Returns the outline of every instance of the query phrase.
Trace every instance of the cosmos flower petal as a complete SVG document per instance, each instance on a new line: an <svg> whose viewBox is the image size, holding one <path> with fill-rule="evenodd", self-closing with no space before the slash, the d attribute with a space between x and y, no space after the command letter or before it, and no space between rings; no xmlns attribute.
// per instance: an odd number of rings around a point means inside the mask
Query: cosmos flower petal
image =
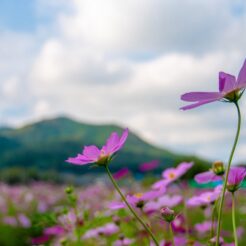
<svg viewBox="0 0 246 246"><path fill-rule="evenodd" d="M71 157L66 160L66 162L77 165L83 165L91 163L96 163L99 165L103 165L108 164L109 160L110 162L110 157L117 151L122 148L127 138L128 134L128 129L125 129L120 139L118 135L115 131L112 133L108 139L106 144L103 146L101 150L96 146L95 145L85 146L83 150L83 154L78 154L77 157Z"/></svg>
<svg viewBox="0 0 246 246"><path fill-rule="evenodd" d="M241 87L245 87L246 85L246 58L244 62L244 63L239 73L237 80L237 87L238 85L241 89Z"/></svg>
<svg viewBox="0 0 246 246"><path fill-rule="evenodd" d="M102 150L104 151L106 155L108 154L112 155L113 154L117 151L122 148L128 136L128 128L126 128L123 132L121 137L115 132L114 131L108 139L105 146L103 146Z"/></svg>
<svg viewBox="0 0 246 246"><path fill-rule="evenodd" d="M218 94L220 95L216 98L207 100L203 100L196 103L185 106L180 108L182 110L187 110L195 108L203 105L206 104L216 101L223 98L223 95L222 94Z"/></svg>
<svg viewBox="0 0 246 246"><path fill-rule="evenodd" d="M130 173L129 169L126 167L121 169L120 170L113 174L113 178L117 180L121 179L126 176Z"/></svg>
<svg viewBox="0 0 246 246"><path fill-rule="evenodd" d="M114 151L115 147L119 145L120 139L118 135L118 133L114 132L113 132L107 140L105 146L104 144L103 149L106 155L107 154L112 153Z"/></svg>
<svg viewBox="0 0 246 246"><path fill-rule="evenodd" d="M95 162L92 160L84 160L74 157L76 158L71 157L67 159L66 162L77 165L85 165L91 163Z"/></svg>
<svg viewBox="0 0 246 246"><path fill-rule="evenodd" d="M113 201L115 202L111 202L108 206L108 208L112 210L116 210L121 209L126 207L126 206L123 202L119 202Z"/></svg>
<svg viewBox="0 0 246 246"><path fill-rule="evenodd" d="M164 179L159 181L158 181L152 185L152 188L155 189L161 189L166 187L171 181L166 179Z"/></svg>
<svg viewBox="0 0 246 246"><path fill-rule="evenodd" d="M123 132L121 137L119 143L118 149L120 149L124 144L128 136L129 132L128 128L126 128Z"/></svg>
<svg viewBox="0 0 246 246"><path fill-rule="evenodd" d="M236 83L236 79L235 76L222 72L219 72L219 91L222 92L227 92L232 91L235 87Z"/></svg>
<svg viewBox="0 0 246 246"><path fill-rule="evenodd" d="M96 161L99 157L100 155L100 151L97 146L93 145L89 146L85 146L83 152L83 156L84 156L89 159L92 160Z"/></svg>
<svg viewBox="0 0 246 246"><path fill-rule="evenodd" d="M189 102L196 102L204 100L216 99L222 94L218 92L189 92L191 93L186 93L181 96L181 100Z"/></svg>
<svg viewBox="0 0 246 246"><path fill-rule="evenodd" d="M216 177L220 177L218 176L213 172L211 171L207 171L205 172L200 173L195 176L195 180L196 182L201 184L204 183L208 183L212 181L216 181ZM218 179L221 180L221 179L222 178Z"/></svg>
<svg viewBox="0 0 246 246"><path fill-rule="evenodd" d="M229 172L228 179L228 185L240 185L240 184L244 179L246 175L246 169L242 167L232 167Z"/></svg>

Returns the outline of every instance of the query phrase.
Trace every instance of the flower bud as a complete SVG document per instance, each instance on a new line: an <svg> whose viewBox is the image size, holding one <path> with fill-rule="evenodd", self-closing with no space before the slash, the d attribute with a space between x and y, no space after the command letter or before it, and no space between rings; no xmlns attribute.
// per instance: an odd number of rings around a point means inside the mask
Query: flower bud
<svg viewBox="0 0 246 246"><path fill-rule="evenodd" d="M213 172L217 175L219 175L219 176L224 174L225 172L225 170L223 162L219 161L217 161L213 163L212 168Z"/></svg>
<svg viewBox="0 0 246 246"><path fill-rule="evenodd" d="M217 237L216 236L212 238L209 240L209 245L213 246L217 245L216 242ZM223 238L221 237L219 237L219 246L221 246L224 242Z"/></svg>
<svg viewBox="0 0 246 246"><path fill-rule="evenodd" d="M160 210L162 217L165 221L170 223L171 222L175 219L175 212L167 207L165 207Z"/></svg>
<svg viewBox="0 0 246 246"><path fill-rule="evenodd" d="M74 193L73 192L74 190L72 186L69 186L65 188L65 192L68 194Z"/></svg>

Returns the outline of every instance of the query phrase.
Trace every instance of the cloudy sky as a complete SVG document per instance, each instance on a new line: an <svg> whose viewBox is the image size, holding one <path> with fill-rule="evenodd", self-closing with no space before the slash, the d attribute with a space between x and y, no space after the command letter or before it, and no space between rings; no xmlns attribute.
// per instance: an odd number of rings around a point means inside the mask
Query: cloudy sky
<svg viewBox="0 0 246 246"><path fill-rule="evenodd" d="M214 160L220 159L226 161L235 132L236 114L234 105L217 102L191 111L183 112L178 109L184 104L180 100L180 94L188 91L199 90L212 91L217 89L218 72L222 70L237 75L246 55L246 0L127 0L21 0L0 0L0 125L12 125L19 126L31 121L64 114L86 122L103 123L115 123L128 127L152 143L183 153L192 153ZM242 99L241 104L244 117L240 145L237 151L237 161L246 159L246 100Z"/></svg>

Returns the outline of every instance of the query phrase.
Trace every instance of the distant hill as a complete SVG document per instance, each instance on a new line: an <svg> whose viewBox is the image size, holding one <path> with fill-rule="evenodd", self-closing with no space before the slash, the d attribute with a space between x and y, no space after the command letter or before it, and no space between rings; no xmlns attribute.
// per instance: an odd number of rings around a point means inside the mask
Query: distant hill
<svg viewBox="0 0 246 246"><path fill-rule="evenodd" d="M0 128L0 168L3 169L13 167L19 167L27 169L34 167L44 171L54 170L62 173L69 172L81 174L88 172L100 172L101 168L91 168L88 166L81 167L68 164L64 160L69 157L74 156L81 151L84 145L94 144L100 147L105 143L105 141L112 131L116 131L120 134L123 129L115 125L98 125L86 124L75 121L65 117L54 118L56 119L45 120L16 129L10 128ZM190 161L196 162L193 172L204 170L207 162L194 156L186 156L170 152L170 151L156 147L146 142L132 132L131 132L124 147L113 161L111 168L113 172L125 166L136 172L139 164L153 160L160 160L161 164L159 168L159 171L168 166L176 165L178 163L185 160Z"/></svg>

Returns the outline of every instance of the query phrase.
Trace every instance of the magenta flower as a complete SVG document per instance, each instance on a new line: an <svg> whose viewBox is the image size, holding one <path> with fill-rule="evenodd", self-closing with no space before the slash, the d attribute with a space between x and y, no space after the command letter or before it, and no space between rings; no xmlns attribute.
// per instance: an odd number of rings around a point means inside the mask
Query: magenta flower
<svg viewBox="0 0 246 246"><path fill-rule="evenodd" d="M128 168L127 167L120 169L120 170L113 174L113 178L116 180L119 180L123 178L129 174L130 173Z"/></svg>
<svg viewBox="0 0 246 246"><path fill-rule="evenodd" d="M203 184L201 183L206 183L218 181L222 180L223 176L215 174L213 171L208 171L206 172L200 173L195 176L195 181L198 183Z"/></svg>
<svg viewBox="0 0 246 246"><path fill-rule="evenodd" d="M242 167L232 167L229 172L228 176L227 187L228 191L233 192L234 192L239 189L240 186L246 175L246 169Z"/></svg>
<svg viewBox="0 0 246 246"><path fill-rule="evenodd" d="M139 169L141 172L145 172L153 170L157 168L159 164L159 161L157 160L152 160L154 161L144 163L139 166Z"/></svg>
<svg viewBox="0 0 246 246"><path fill-rule="evenodd" d="M148 191L144 193L138 193L131 195L127 195L126 198L130 205L134 207L135 208L143 208L147 202L161 196L166 190L164 187L163 189L157 190L158 191L154 190ZM126 207L126 204L123 202L114 202L116 201L109 203L109 208L113 210L116 210L121 209Z"/></svg>
<svg viewBox="0 0 246 246"><path fill-rule="evenodd" d="M195 227L194 225L195 230L201 234L203 234L210 231L213 224L212 221L203 221L205 222L195 224Z"/></svg>
<svg viewBox="0 0 246 246"><path fill-rule="evenodd" d="M155 212L155 211L159 210L163 207L168 207L172 208L176 206L181 203L183 199L182 196L178 195L168 196L170 195L165 195L160 197L159 197L157 201L151 201L147 202L144 208L144 211L147 213Z"/></svg>
<svg viewBox="0 0 246 246"><path fill-rule="evenodd" d="M222 187L223 186L219 185L212 191L205 192L197 196L193 196L192 198L188 199L187 204L188 206L193 207L199 206L202 207L207 206L215 202L219 197L221 192Z"/></svg>
<svg viewBox="0 0 246 246"><path fill-rule="evenodd" d="M69 158L65 161L72 164L79 165L84 165L92 163L95 163L99 165L106 165L111 161L112 157L116 152L122 148L128 136L128 128L123 131L121 138L116 132L113 132L107 140L105 145L100 149L96 146L95 145L85 146L82 154L79 154L75 157Z"/></svg>
<svg viewBox="0 0 246 246"><path fill-rule="evenodd" d="M44 235L52 236L56 236L63 235L65 232L64 228L58 225L54 225L56 226L49 227L44 230Z"/></svg>
<svg viewBox="0 0 246 246"><path fill-rule="evenodd" d="M212 182L219 181L223 179L224 171L225 173L224 164L220 161L216 161L215 163L214 161L212 168L208 171L200 173L195 176L195 181L198 183L207 183Z"/></svg>
<svg viewBox="0 0 246 246"><path fill-rule="evenodd" d="M191 162L182 162L175 168L169 168L163 171L162 175L163 179L153 184L152 188L155 189L160 189L161 187L165 187L172 182L177 180L178 179L188 171L193 165L193 163Z"/></svg>
<svg viewBox="0 0 246 246"><path fill-rule="evenodd" d="M84 239L95 238L99 237L100 236L109 236L114 234L118 232L119 231L119 227L112 223L108 223L104 225L103 226L92 229L87 231L82 238Z"/></svg>
<svg viewBox="0 0 246 246"><path fill-rule="evenodd" d="M223 99L227 101L234 102L238 100L241 96L243 94L239 92L245 89L246 85L246 59L241 69L237 78L237 79L232 75L222 72L219 73L219 92L192 92L184 94L181 96L181 100L189 102L191 102L191 104L183 107L180 109L184 110L187 110L198 107L202 105Z"/></svg>
<svg viewBox="0 0 246 246"><path fill-rule="evenodd" d="M135 241L133 239L127 238L124 237L124 238L117 240L113 243L113 246L126 246L130 245Z"/></svg>

